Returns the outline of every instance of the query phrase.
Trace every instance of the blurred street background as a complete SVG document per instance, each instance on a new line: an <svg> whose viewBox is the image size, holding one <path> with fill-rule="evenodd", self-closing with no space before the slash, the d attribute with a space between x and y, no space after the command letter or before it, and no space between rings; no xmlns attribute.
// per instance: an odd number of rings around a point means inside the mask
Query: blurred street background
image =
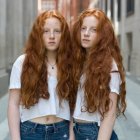
<svg viewBox="0 0 140 140"><path fill-rule="evenodd" d="M126 119L123 117L119 117L116 122L115 126L115 130L118 135L119 140L140 140L140 0L0 0L0 140L10 140L10 138L7 120L8 91L9 78L11 70L13 63L16 59L22 52L27 39L31 28L34 21L38 14L45 10L56 9L60 11L68 21L70 28L75 20L76 20L79 13L88 8L98 8L103 10L111 20L115 30L120 46L123 57L123 61L126 71L127 102Z"/></svg>

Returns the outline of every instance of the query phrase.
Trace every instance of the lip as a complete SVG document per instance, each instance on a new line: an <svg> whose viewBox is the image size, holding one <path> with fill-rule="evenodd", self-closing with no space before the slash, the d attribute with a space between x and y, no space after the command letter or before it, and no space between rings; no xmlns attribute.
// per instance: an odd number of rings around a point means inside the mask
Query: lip
<svg viewBox="0 0 140 140"><path fill-rule="evenodd" d="M91 40L87 39L82 39L83 42L89 42Z"/></svg>
<svg viewBox="0 0 140 140"><path fill-rule="evenodd" d="M49 42L47 43L49 44L55 44L55 42L53 41Z"/></svg>

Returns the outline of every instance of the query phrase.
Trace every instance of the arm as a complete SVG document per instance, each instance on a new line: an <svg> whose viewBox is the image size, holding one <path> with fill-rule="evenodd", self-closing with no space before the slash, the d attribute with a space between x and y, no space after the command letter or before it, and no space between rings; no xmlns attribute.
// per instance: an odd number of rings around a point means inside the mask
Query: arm
<svg viewBox="0 0 140 140"><path fill-rule="evenodd" d="M73 119L71 119L70 124L70 136L69 140L75 140L75 138L73 128Z"/></svg>
<svg viewBox="0 0 140 140"><path fill-rule="evenodd" d="M11 89L10 92L9 96L8 111L8 122L11 136L11 140L20 140L20 116L19 112L20 96L20 89Z"/></svg>
<svg viewBox="0 0 140 140"><path fill-rule="evenodd" d="M110 105L109 111L105 114L103 121L101 123L100 130L99 128L98 140L110 140L110 139L114 125L115 124L116 114L117 97L118 95L114 93L110 93L109 97L110 97L111 100Z"/></svg>

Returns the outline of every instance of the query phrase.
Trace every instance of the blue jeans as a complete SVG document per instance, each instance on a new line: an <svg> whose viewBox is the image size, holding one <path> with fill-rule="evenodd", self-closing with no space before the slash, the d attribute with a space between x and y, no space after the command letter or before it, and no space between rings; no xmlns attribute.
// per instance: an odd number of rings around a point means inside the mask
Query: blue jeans
<svg viewBox="0 0 140 140"><path fill-rule="evenodd" d="M52 124L40 124L28 121L21 123L20 124L20 130L21 140L68 140L69 138L69 121L65 121L67 120L60 122L59 122Z"/></svg>
<svg viewBox="0 0 140 140"><path fill-rule="evenodd" d="M98 124L96 123L84 123L74 122L74 126L75 140L97 140L99 129ZM118 138L115 132L113 130L111 137L111 139L109 140L118 140Z"/></svg>

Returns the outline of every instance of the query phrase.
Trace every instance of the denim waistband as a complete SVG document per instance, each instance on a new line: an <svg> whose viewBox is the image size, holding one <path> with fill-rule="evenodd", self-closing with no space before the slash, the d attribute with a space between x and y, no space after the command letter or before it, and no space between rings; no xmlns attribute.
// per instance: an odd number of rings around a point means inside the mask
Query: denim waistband
<svg viewBox="0 0 140 140"><path fill-rule="evenodd" d="M26 122L21 123L22 127L30 128L39 129L52 129L61 128L67 125L69 125L69 121L65 120L63 121L50 124L41 124L29 121L24 121Z"/></svg>
<svg viewBox="0 0 140 140"><path fill-rule="evenodd" d="M94 125L98 126L98 123L96 122L78 122L74 120L73 119L74 125L81 127L79 126L89 126L89 127Z"/></svg>

